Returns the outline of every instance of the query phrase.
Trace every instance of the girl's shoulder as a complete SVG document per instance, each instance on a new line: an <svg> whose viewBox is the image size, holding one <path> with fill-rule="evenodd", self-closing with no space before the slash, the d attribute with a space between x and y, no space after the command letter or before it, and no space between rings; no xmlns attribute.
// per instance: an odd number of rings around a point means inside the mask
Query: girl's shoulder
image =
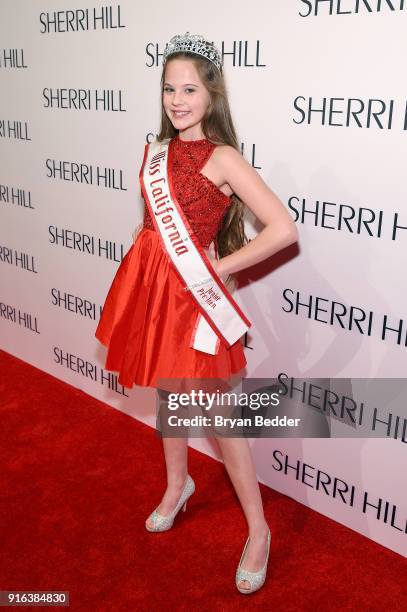
<svg viewBox="0 0 407 612"><path fill-rule="evenodd" d="M232 163L238 159L242 157L241 152L231 145L227 144L217 144L213 152L213 158L220 162Z"/></svg>
<svg viewBox="0 0 407 612"><path fill-rule="evenodd" d="M153 142L160 145L163 144L167 144L173 139L170 137L168 137L161 140L159 140L157 135L153 141Z"/></svg>

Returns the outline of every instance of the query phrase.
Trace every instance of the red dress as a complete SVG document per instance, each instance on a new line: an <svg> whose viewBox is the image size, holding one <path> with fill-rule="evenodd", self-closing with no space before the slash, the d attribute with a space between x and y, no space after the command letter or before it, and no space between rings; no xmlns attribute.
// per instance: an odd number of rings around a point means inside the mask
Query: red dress
<svg viewBox="0 0 407 612"><path fill-rule="evenodd" d="M145 203L143 227L120 264L107 295L95 334L96 338L108 348L105 363L105 369L118 372L118 382L129 389L135 384L140 386L168 388L158 379L204 379L208 378L227 379L245 367L246 361L241 338L229 348L221 341L218 354L212 355L189 347L191 337L199 310L190 292L184 291L180 280L163 250ZM208 140L182 141L177 135L169 142L173 158L172 174L175 194L202 247L207 248L211 244L232 201L214 183L200 172L216 146Z"/></svg>

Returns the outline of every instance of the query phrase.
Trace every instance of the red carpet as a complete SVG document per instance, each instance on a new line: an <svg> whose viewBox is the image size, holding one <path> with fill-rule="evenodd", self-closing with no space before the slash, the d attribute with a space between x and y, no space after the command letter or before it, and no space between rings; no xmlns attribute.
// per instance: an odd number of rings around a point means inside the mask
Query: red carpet
<svg viewBox="0 0 407 612"><path fill-rule="evenodd" d="M261 610L281 612L348 610L391 611L406 609L406 562L403 557L278 493L262 486L266 517L273 531L267 583L254 595L241 595L234 587L234 575L246 537L245 519L223 465L190 448L190 472L196 483L196 492L188 503L187 511L178 516L171 531L159 534L148 533L144 527L145 518L159 502L165 487L165 474L161 441L151 428L0 350L1 384L1 519L0 590L64 590L70 592L70 610L104 611L199 610Z"/></svg>

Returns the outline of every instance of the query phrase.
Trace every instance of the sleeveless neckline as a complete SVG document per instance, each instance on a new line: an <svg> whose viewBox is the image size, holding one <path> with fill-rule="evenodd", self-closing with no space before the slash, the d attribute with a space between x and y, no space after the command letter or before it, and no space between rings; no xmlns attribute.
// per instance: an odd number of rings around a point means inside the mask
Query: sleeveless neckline
<svg viewBox="0 0 407 612"><path fill-rule="evenodd" d="M227 210L232 203L231 196L227 196L213 181L201 172L217 145L206 138L191 141L181 141L178 133L170 138L168 160L171 166L171 178L175 196L178 202L202 246L208 247L215 238ZM144 226L148 229L155 230L147 202L145 202L145 215Z"/></svg>

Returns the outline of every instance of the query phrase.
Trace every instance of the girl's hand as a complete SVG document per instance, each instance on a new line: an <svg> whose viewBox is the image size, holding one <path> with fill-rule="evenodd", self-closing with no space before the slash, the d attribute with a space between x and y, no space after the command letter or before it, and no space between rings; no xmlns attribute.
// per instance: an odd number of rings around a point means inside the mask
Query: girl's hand
<svg viewBox="0 0 407 612"><path fill-rule="evenodd" d="M132 235L133 241L134 242L135 242L137 237L143 226L143 222L137 226Z"/></svg>
<svg viewBox="0 0 407 612"><path fill-rule="evenodd" d="M208 247L203 249L213 268L214 268L216 272L216 274L218 269L217 267L219 262L216 258L216 254L213 243Z"/></svg>
<svg viewBox="0 0 407 612"><path fill-rule="evenodd" d="M204 250L210 262L216 273L225 285L227 289L232 293L236 287L235 280L233 277L228 280L228 274L219 274L220 260L216 259L214 249L212 252L210 247L209 249L204 249Z"/></svg>

